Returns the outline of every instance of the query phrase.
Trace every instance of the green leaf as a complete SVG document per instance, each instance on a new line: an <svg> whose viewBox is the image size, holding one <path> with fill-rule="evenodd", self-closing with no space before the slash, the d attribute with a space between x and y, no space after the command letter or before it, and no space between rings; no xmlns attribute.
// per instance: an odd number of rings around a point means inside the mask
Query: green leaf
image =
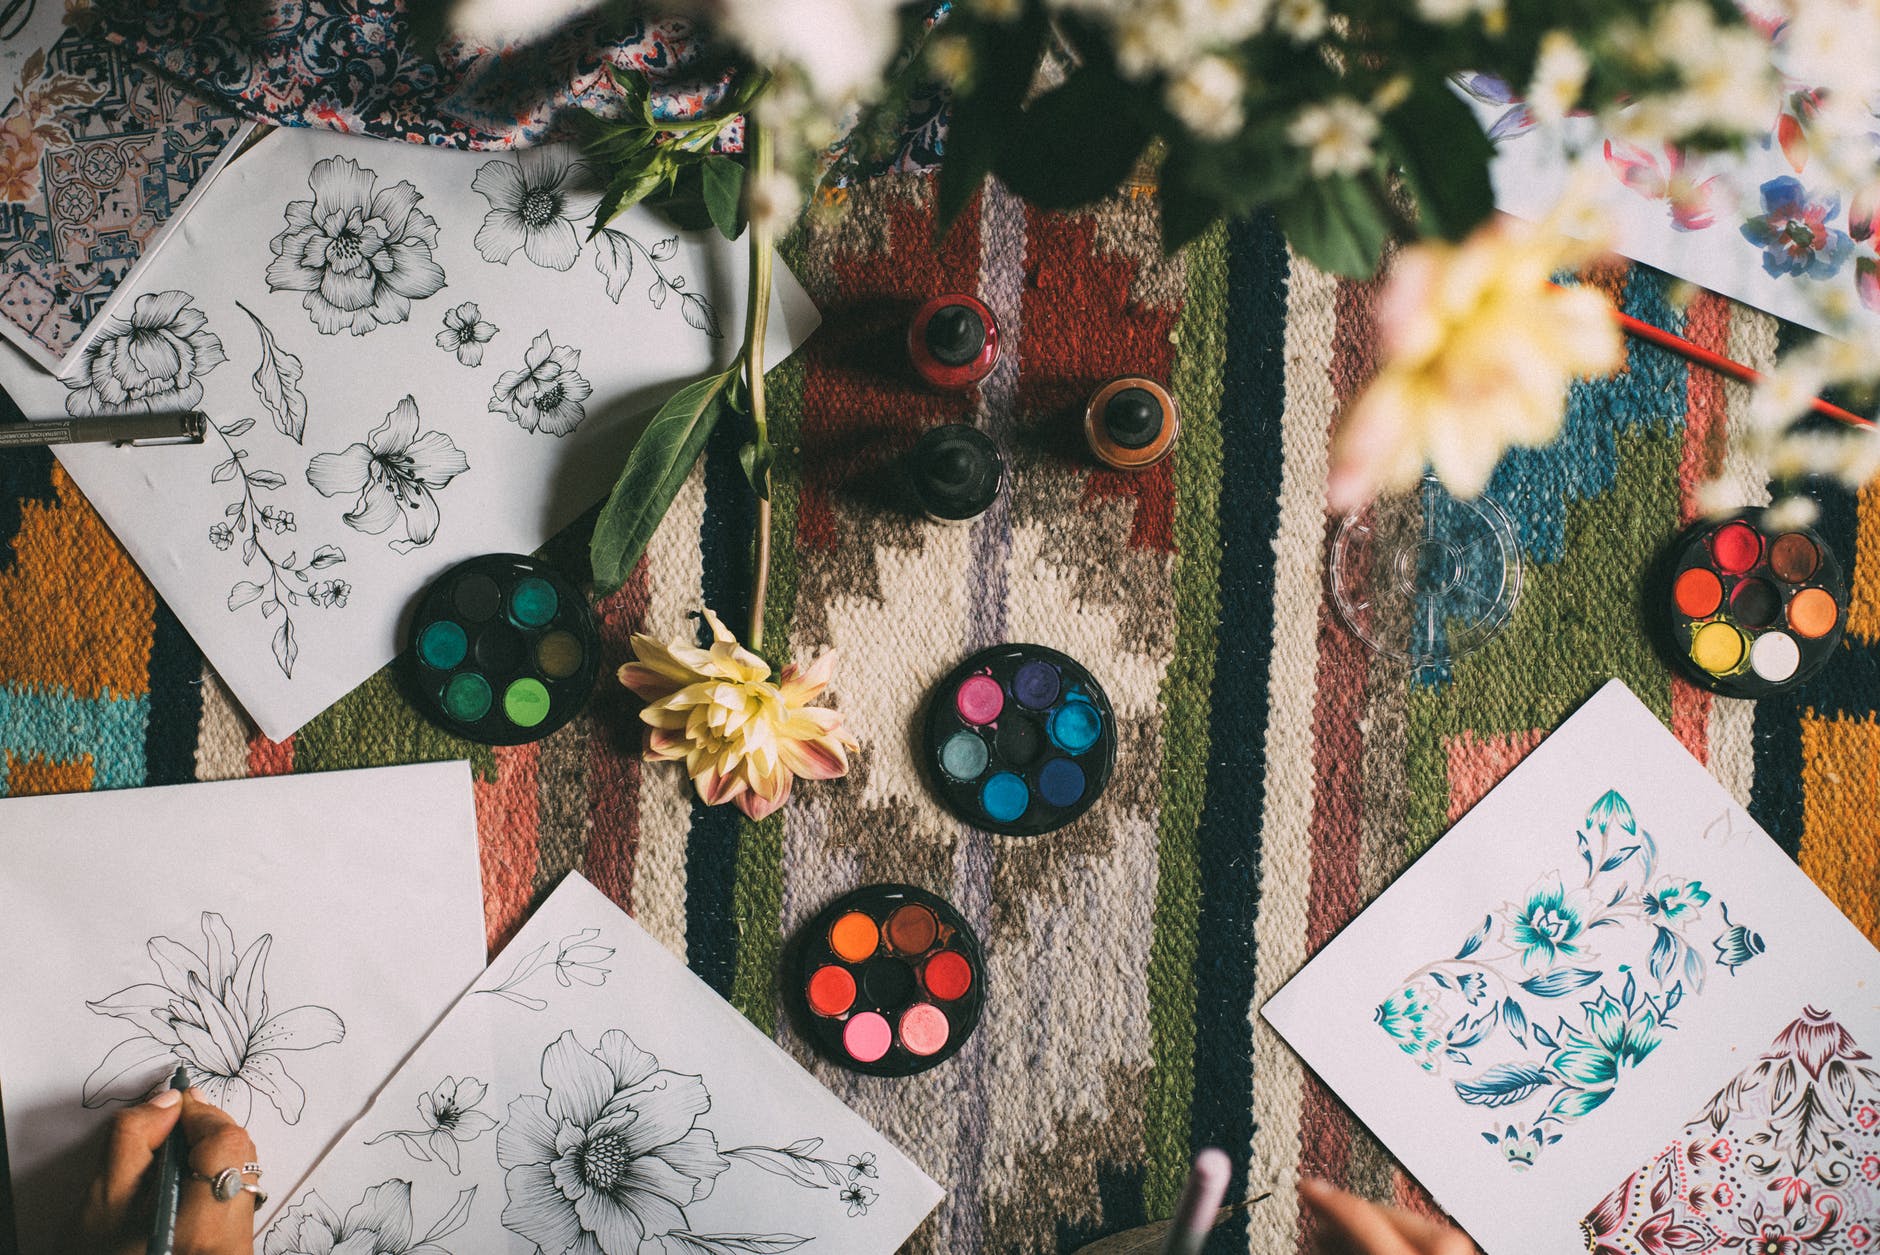
<svg viewBox="0 0 1880 1255"><path fill-rule="evenodd" d="M625 581L695 463L724 410L721 393L739 369L735 367L682 388L662 406L634 446L621 475L599 515L590 544L590 558L597 588L604 594L614 591Z"/></svg>
<svg viewBox="0 0 1880 1255"><path fill-rule="evenodd" d="M1020 197L1045 210L1068 209L1088 204L1113 192L1130 172L1152 136L1130 99L1142 90L1127 83L1105 66L1090 62L1075 72L1060 86L1040 96L1018 116L1005 119L1005 141L994 156L993 169Z"/></svg>
<svg viewBox="0 0 1880 1255"><path fill-rule="evenodd" d="M1420 84L1400 106L1384 117L1386 144L1402 169L1419 209L1419 225L1428 233L1459 240L1489 216L1495 206L1489 168L1494 149L1467 105L1440 80Z"/></svg>
<svg viewBox="0 0 1880 1255"><path fill-rule="evenodd" d="M747 480L756 496L761 500L768 500L770 492L770 475L774 462L774 449L767 441L761 446L754 442L747 442L739 449L739 461Z"/></svg>
<svg viewBox="0 0 1880 1255"><path fill-rule="evenodd" d="M727 240L735 240L744 230L743 190L745 174L744 166L732 158L713 154L704 160L701 171L703 200L714 224Z"/></svg>
<svg viewBox="0 0 1880 1255"><path fill-rule="evenodd" d="M621 166L605 189L597 206L594 220L589 233L590 239L620 213L653 193L667 177L669 164L657 151L648 153Z"/></svg>
<svg viewBox="0 0 1880 1255"><path fill-rule="evenodd" d="M1274 206L1279 225L1294 248L1316 266L1331 273L1356 278L1370 277L1377 267L1390 230L1385 214L1368 187L1357 180L1341 174L1307 183L1297 192Z"/></svg>
<svg viewBox="0 0 1880 1255"><path fill-rule="evenodd" d="M1002 151L1012 119L1017 116L1036 73L1048 29L1042 5L1028 4L1024 15L1011 23L991 22L980 24L973 43L974 72L972 90L953 99L944 156L937 187L937 233L943 234L974 197Z"/></svg>

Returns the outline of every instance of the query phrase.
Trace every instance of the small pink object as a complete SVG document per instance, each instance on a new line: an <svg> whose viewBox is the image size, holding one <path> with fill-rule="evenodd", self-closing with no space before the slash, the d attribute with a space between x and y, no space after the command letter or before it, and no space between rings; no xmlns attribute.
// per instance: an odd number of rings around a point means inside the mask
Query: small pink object
<svg viewBox="0 0 1880 1255"><path fill-rule="evenodd" d="M1004 695L1000 684L989 675L977 674L963 682L957 692L956 705L961 717L970 724L985 725L997 718L1003 707Z"/></svg>
<svg viewBox="0 0 1880 1255"><path fill-rule="evenodd" d="M945 1046L950 1032L950 1025L944 1013L931 1003L916 1003L901 1016L899 1027L901 1041L904 1047L915 1055L924 1057L933 1055Z"/></svg>
<svg viewBox="0 0 1880 1255"><path fill-rule="evenodd" d="M874 1063L886 1054L892 1039L892 1034L887 1020L878 1013L870 1011L853 1015L845 1026L843 1038L846 1051L860 1063Z"/></svg>

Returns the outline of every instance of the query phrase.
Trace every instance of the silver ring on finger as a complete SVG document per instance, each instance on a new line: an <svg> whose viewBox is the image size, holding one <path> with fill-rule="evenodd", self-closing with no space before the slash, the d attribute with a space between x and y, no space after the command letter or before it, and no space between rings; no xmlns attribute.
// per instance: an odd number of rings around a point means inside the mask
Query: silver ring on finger
<svg viewBox="0 0 1880 1255"><path fill-rule="evenodd" d="M192 1174L198 1179L208 1183L214 1198L222 1202L232 1201L244 1192L254 1194L256 1208L265 1204L269 1195L257 1185L242 1180L244 1174L260 1175L260 1168L250 1162L240 1167L226 1168L211 1177L198 1172Z"/></svg>

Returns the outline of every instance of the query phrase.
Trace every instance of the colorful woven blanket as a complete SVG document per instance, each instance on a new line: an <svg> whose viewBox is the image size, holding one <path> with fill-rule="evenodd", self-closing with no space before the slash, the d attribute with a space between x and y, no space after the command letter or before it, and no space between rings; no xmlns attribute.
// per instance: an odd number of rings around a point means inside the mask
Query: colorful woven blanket
<svg viewBox="0 0 1880 1255"><path fill-rule="evenodd" d="M564 870L578 867L945 1185L950 1196L910 1246L920 1252L1061 1251L1171 1211L1194 1148L1214 1143L1235 1156L1234 1198L1271 1192L1217 1236L1218 1250L1294 1251L1312 1238L1291 1187L1306 1170L1418 1207L1422 1194L1256 1017L1260 1002L1598 684L1617 675L1638 692L1865 931L1880 939L1880 846L1868 833L1880 799L1880 496L1827 501L1821 529L1854 573L1847 646L1798 694L1755 704L1719 700L1671 678L1647 646L1638 610L1647 566L1692 511L1694 487L1717 466L1753 502L1762 485L1723 449L1745 394L1659 350L1634 344L1624 373L1575 390L1565 436L1551 448L1509 457L1492 488L1515 519L1528 567L1512 626L1442 686L1418 687L1343 631L1324 595L1326 445L1333 417L1372 369L1372 286L1334 280L1294 261L1269 221L1218 229L1178 259L1161 256L1152 199L1121 197L1088 212L1042 216L994 186L937 247L927 178L891 175L849 190L845 215L808 230L790 259L825 312L824 330L772 378L780 448L770 620L779 658L840 649L834 697L865 746L849 779L804 787L785 811L760 823L697 805L676 773L640 764L633 701L608 683L584 716L539 744L494 750L449 739L414 715L382 674L282 745L255 738L170 615L49 456L0 454L0 795L115 787L464 756L475 763L490 944L499 946ZM916 882L952 899L977 926L990 965L985 1019L957 1058L912 1080L862 1078L816 1060L779 1010L778 966L785 939L835 894L878 879ZM928 688L969 651L1004 640L1041 642L1079 658L1105 686L1122 722L1116 773L1099 806L1071 826L1039 838L995 837L960 826L929 798L911 749ZM635 629L670 637L701 604L740 624L751 518L729 423L627 586L600 607L613 662ZM909 516L881 473L929 424L976 421L1009 450L1010 492L972 526L945 528ZM997 312L1010 349L981 389L962 398L922 392L907 372L899 340L916 304L941 291L974 291ZM1175 457L1136 476L1094 468L1082 451L1078 419L1095 384L1123 372L1169 379L1184 413ZM1675 309L1659 274L1616 269L1597 277L1634 313L1754 364L1771 360L1774 322L1707 296ZM579 526L549 553L583 579Z"/></svg>

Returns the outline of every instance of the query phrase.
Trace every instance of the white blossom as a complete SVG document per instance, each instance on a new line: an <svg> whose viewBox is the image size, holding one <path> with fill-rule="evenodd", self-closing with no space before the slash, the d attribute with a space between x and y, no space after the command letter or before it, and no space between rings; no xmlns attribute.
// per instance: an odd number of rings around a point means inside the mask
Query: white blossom
<svg viewBox="0 0 1880 1255"><path fill-rule="evenodd" d="M1764 525L1772 530L1791 531L1811 526L1819 517L1819 505L1812 498L1792 494L1776 500L1767 508L1763 518Z"/></svg>
<svg viewBox="0 0 1880 1255"><path fill-rule="evenodd" d="M1280 0L1274 15L1274 26L1296 42L1306 43L1316 39L1325 32L1329 24L1328 13L1322 0Z"/></svg>
<svg viewBox="0 0 1880 1255"><path fill-rule="evenodd" d="M1560 30L1546 32L1541 41L1533 79L1526 97L1530 110L1537 123L1548 124L1559 123L1577 102L1591 69L1590 59L1572 36Z"/></svg>
<svg viewBox="0 0 1880 1255"><path fill-rule="evenodd" d="M1365 169L1373 159L1373 145L1379 130L1378 118L1358 102L1348 97L1337 97L1325 103L1304 108L1287 129L1288 138L1297 146L1309 150L1312 175L1322 178L1332 174L1351 174Z"/></svg>
<svg viewBox="0 0 1880 1255"><path fill-rule="evenodd" d="M1169 84L1165 98L1167 106L1191 132L1205 139L1226 139L1237 133L1245 122L1241 101L1245 85L1243 73L1236 64L1220 56L1212 55L1199 58Z"/></svg>

